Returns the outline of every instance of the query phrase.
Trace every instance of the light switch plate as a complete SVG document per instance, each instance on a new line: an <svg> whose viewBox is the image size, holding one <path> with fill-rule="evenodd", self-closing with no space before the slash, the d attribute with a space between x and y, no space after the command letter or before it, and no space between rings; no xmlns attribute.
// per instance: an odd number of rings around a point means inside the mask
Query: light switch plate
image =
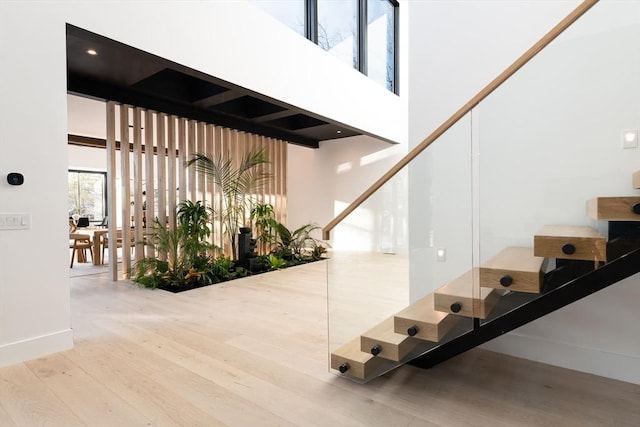
<svg viewBox="0 0 640 427"><path fill-rule="evenodd" d="M13 230L30 229L31 219L30 214L26 213L0 213L0 230Z"/></svg>

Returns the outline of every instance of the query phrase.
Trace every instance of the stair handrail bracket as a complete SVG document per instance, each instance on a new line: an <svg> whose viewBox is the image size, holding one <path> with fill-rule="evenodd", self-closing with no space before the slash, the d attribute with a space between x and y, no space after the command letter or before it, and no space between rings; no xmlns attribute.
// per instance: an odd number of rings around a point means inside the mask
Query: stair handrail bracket
<svg viewBox="0 0 640 427"><path fill-rule="evenodd" d="M324 240L330 240L330 234L332 230L394 176L473 109L477 105L509 79L519 70L581 17L600 0L585 0L571 12L537 42L493 80L422 141L411 150L388 171L377 180L338 215L323 228L322 235Z"/></svg>

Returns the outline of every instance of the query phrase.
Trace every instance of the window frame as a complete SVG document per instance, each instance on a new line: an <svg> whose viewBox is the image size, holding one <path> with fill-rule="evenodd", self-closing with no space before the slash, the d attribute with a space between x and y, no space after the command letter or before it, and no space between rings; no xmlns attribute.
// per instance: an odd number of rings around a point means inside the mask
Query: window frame
<svg viewBox="0 0 640 427"><path fill-rule="evenodd" d="M357 18L357 31L358 67L353 67L363 74L368 76L367 39L367 24L368 20L367 5L367 0L353 0L356 2ZM398 83L399 75L399 54L398 50L399 28L399 9L400 3L396 0L379 0L388 2L392 6L393 14L393 72L391 88L384 86L384 88L399 96L399 87ZM318 45L318 0L300 0L304 2L304 23L305 27L304 32L307 39Z"/></svg>
<svg viewBox="0 0 640 427"><path fill-rule="evenodd" d="M358 38L357 42L358 52L358 70L363 74L368 76L368 69L367 46L368 42L367 33L368 11L367 0L357 0L357 26ZM399 87L398 83L399 73L399 69L398 65L399 61L398 49L399 29L399 2L395 0L380 0L388 2L392 6L393 12L393 23L394 27L393 32L393 80L390 91L399 96ZM304 0L305 4L305 11L307 28L305 30L308 39L317 45L318 43L318 33L317 29L318 25L318 0Z"/></svg>
<svg viewBox="0 0 640 427"><path fill-rule="evenodd" d="M68 173L88 174L101 175L103 179L103 217L100 219L93 219L89 222L98 223L102 221L106 216L107 218L109 214L108 209L109 208L108 201L108 188L107 171L101 171L82 169L73 168L69 168Z"/></svg>

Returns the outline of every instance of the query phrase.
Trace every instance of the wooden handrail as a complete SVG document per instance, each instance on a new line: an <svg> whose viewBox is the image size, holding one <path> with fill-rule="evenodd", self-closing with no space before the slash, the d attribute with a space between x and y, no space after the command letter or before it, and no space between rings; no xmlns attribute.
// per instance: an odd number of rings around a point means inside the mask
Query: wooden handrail
<svg viewBox="0 0 640 427"><path fill-rule="evenodd" d="M569 27L600 0L585 0L512 64L465 104L419 144L410 151L396 164L365 191L337 216L323 228L323 240L329 240L331 230L350 214L431 144L436 140L468 113L478 104L499 87L535 56Z"/></svg>

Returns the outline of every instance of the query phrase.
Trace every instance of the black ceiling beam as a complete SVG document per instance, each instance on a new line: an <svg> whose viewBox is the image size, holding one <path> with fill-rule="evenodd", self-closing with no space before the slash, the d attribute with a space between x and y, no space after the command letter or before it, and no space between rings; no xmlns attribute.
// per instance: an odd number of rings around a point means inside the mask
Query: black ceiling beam
<svg viewBox="0 0 640 427"><path fill-rule="evenodd" d="M319 140L305 137L264 124L252 122L209 110L205 110L171 100L165 100L135 91L134 90L87 78L69 72L68 76L67 87L69 92L141 107L208 123L275 138L299 145L311 148L319 148Z"/></svg>
<svg viewBox="0 0 640 427"><path fill-rule="evenodd" d="M277 112L256 117L253 120L256 122L264 122L274 120L293 115L298 114L298 111L292 110L285 110L283 111Z"/></svg>
<svg viewBox="0 0 640 427"><path fill-rule="evenodd" d="M245 96L246 95L237 91L229 90L228 91L215 95L211 96L195 102L193 104L198 107L205 108L220 104Z"/></svg>

